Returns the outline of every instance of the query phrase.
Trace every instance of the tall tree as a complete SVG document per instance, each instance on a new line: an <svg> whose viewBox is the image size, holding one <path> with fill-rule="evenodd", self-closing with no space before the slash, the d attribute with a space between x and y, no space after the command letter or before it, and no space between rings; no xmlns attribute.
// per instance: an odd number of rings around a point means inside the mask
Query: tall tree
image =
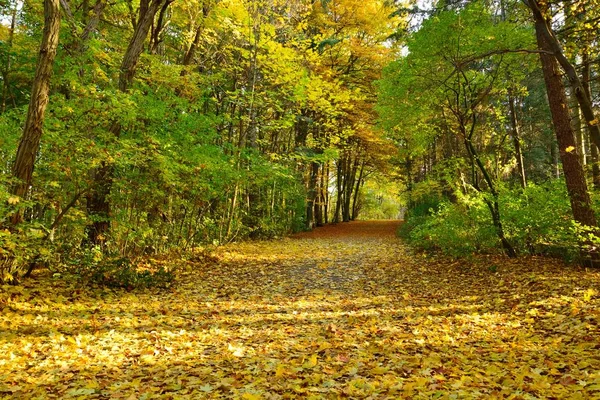
<svg viewBox="0 0 600 400"><path fill-rule="evenodd" d="M560 42L552 28L552 20L549 11L548 3L537 0L522 0L525 5L530 9L535 23L536 35L543 36L546 50L552 54L556 59L560 66L564 71L580 107L590 133L591 138L596 147L600 148L600 123L594 113L592 100L586 91L583 83L574 65L565 54Z"/></svg>
<svg viewBox="0 0 600 400"><path fill-rule="evenodd" d="M17 180L10 193L21 198L25 197L31 184L37 154L39 150L41 138L43 131L44 114L49 101L50 82L59 39L60 25L60 5L59 0L44 0L44 25L42 39L31 94L26 120L13 168L13 175ZM11 219L12 224L18 224L22 219L22 213L18 212Z"/></svg>
<svg viewBox="0 0 600 400"><path fill-rule="evenodd" d="M87 210L92 222L88 229L88 240L90 244L96 245L103 244L110 227L110 206L109 195L112 187L114 170L112 165L104 161L100 166L92 171L94 184L93 189L87 197ZM122 60L119 73L118 89L122 92L127 92L133 81L137 65L156 14L175 0L140 0L138 17L135 23L135 28ZM113 135L118 138L121 134L122 126L118 121L113 121L110 128Z"/></svg>
<svg viewBox="0 0 600 400"><path fill-rule="evenodd" d="M541 51L540 56L554 128L559 146L559 152L563 167L564 174L574 219L584 226L596 228L597 223L588 190L587 183L575 137L575 133L571 124L568 101L559 68L556 44L548 33L548 24L544 18L535 17L535 26L537 42ZM589 253L591 264L600 265L598 251L591 247ZM544 9L535 3L534 15L543 16ZM532 0L529 4L533 4L536 0Z"/></svg>

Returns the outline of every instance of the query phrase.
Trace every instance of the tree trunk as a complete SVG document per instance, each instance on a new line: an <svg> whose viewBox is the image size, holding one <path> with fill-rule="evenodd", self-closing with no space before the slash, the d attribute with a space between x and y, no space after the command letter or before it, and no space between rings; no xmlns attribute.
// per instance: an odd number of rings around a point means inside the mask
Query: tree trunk
<svg viewBox="0 0 600 400"><path fill-rule="evenodd" d="M12 61L11 54L13 46L15 27L16 23L17 11L17 4L13 4L11 12L11 21L8 38L7 45L7 57L5 66L4 70L2 74L3 79L2 102L0 113L4 113L6 109L7 97L10 95L14 107L16 107L16 103L15 99L10 90L9 77L12 65Z"/></svg>
<svg viewBox="0 0 600 400"><path fill-rule="evenodd" d="M337 169L336 180L337 195L336 200L336 204L333 222L337 224L340 220L341 205L342 205L344 194L344 181L343 183L344 177L343 172L344 168L343 167L344 161L343 155L339 160L338 158L336 169Z"/></svg>
<svg viewBox="0 0 600 400"><path fill-rule="evenodd" d="M364 159L361 164L359 173L358 178L356 182L353 198L351 219L355 221L358 217L359 211L359 193L363 182L365 163Z"/></svg>
<svg viewBox="0 0 600 400"><path fill-rule="evenodd" d="M592 176L593 188L596 190L600 190L600 159L598 149L592 142L590 145L591 152L592 172Z"/></svg>
<svg viewBox="0 0 600 400"><path fill-rule="evenodd" d="M580 224L590 227L597 227L597 222L592 207L584 171L581 164L574 133L571 125L567 98L556 58L552 55L540 52L540 57L554 128L556 135L566 183L574 219ZM543 32L547 28L545 21L536 21L535 25L538 47L542 50L552 50L547 40L547 35ZM592 248L585 257L591 257L592 264L597 264L598 252Z"/></svg>
<svg viewBox="0 0 600 400"><path fill-rule="evenodd" d="M591 140L591 133L589 129L587 131L587 141L589 144L591 156L592 170L592 176L593 188L596 190L600 190L600 158L598 152L598 147ZM582 53L582 80L584 91L589 98L592 98L591 85L590 87L591 75L591 70L589 56L589 51L586 47Z"/></svg>
<svg viewBox="0 0 600 400"><path fill-rule="evenodd" d="M472 134L467 135L463 126L461 126L461 130L464 136L464 140L466 149L469 154L472 165L477 167L483 176L483 178L487 185L492 196L493 200L484 199L484 200L490 211L492 217L492 221L498 237L505 253L509 258L513 258L518 255L506 237L503 227L498 200L499 194L496 189L495 185L483 163L479 157L475 147L471 140ZM480 187L478 182L476 180L473 184L474 188L479 192L483 191ZM475 119L473 123L473 128L475 123Z"/></svg>
<svg viewBox="0 0 600 400"><path fill-rule="evenodd" d="M315 162L311 162L310 169L308 185L308 196L306 208L306 229L312 229L315 225L315 210L317 194L317 186L319 167L319 163Z"/></svg>
<svg viewBox="0 0 600 400"><path fill-rule="evenodd" d="M323 188L325 184L324 181L324 165L319 165L318 185L316 201L315 208L315 220L316 226L324 226L324 201L325 203Z"/></svg>
<svg viewBox="0 0 600 400"><path fill-rule="evenodd" d="M208 16L211 10L210 5L208 1L204 1L202 7L202 12L203 20L196 29L195 33L194 38L188 49L186 51L182 61L182 65L186 66L191 65L196 53L198 47L200 42L201 35L204 29L204 21ZM187 73L185 69L181 71L181 76L183 76Z"/></svg>
<svg viewBox="0 0 600 400"><path fill-rule="evenodd" d="M515 150L515 156L517 163L518 172L521 186L524 190L527 187L526 176L523 159L523 154L521 149L520 138L520 129L517 117L515 103L515 99L509 92L509 104L511 120L512 134L513 143Z"/></svg>
<svg viewBox="0 0 600 400"><path fill-rule="evenodd" d="M354 162L350 162L352 157L348 156L347 170L343 173L345 173L344 183L345 181L345 187L344 191L345 195L344 201L342 205L342 214L343 222L349 222L351 219L351 207L352 195L356 178L356 174L358 169L359 161L358 156L355 157Z"/></svg>
<svg viewBox="0 0 600 400"><path fill-rule="evenodd" d="M114 172L113 166L103 162L97 170L92 172L94 181L93 190L87 197L87 212L93 224L88 227L88 240L91 245L103 245L110 227L110 203L108 196L111 190ZM118 86L120 91L126 92L133 81L137 64L144 47L145 42L156 14L163 6L165 2L170 4L171 0L141 0L140 5L139 17L135 26L135 30L121 63ZM111 124L110 131L118 138L121 133L122 126L116 121Z"/></svg>
<svg viewBox="0 0 600 400"><path fill-rule="evenodd" d="M551 21L547 21L544 15L548 4L542 3L538 0L522 0L531 10L534 18L536 33L538 37L538 46L541 39L545 42L544 48L539 48L552 54L563 69L569 81L575 96L580 104L581 110L587 125L591 139L596 146L600 148L600 125L594 114L592 101L588 94L585 90L581 79L580 79L574 66L565 55L558 39L554 34L551 25Z"/></svg>
<svg viewBox="0 0 600 400"><path fill-rule="evenodd" d="M570 98L570 102L573 110L572 117L572 123L576 141L578 151L580 158L580 162L584 168L587 163L585 148L585 139L584 130L582 124L579 104L577 102L575 98Z"/></svg>
<svg viewBox="0 0 600 400"><path fill-rule="evenodd" d="M25 197L31 184L35 161L39 149L42 132L45 111L49 100L49 90L53 64L58 44L60 27L60 5L59 0L44 0L44 26L42 40L38 58L24 130L19 144L13 170L13 176L18 180L11 190L11 194L20 197ZM22 219L22 213L17 213L11 217L12 224L18 224Z"/></svg>
<svg viewBox="0 0 600 400"><path fill-rule="evenodd" d="M163 41L163 35L164 31L168 25L168 21L165 21L168 7L174 0L167 0L162 6L157 20L156 25L152 24L150 39L150 54L158 54L160 45Z"/></svg>
<svg viewBox="0 0 600 400"><path fill-rule="evenodd" d="M330 164L328 160L324 171L324 177L323 181L324 183L322 188L323 192L324 204L323 208L324 218L324 223L327 224L329 223L329 174Z"/></svg>

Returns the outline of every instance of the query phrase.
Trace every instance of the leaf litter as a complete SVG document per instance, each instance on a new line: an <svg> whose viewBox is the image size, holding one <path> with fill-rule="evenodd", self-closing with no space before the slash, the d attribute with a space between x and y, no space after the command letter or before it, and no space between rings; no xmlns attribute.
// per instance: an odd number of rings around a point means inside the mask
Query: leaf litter
<svg viewBox="0 0 600 400"><path fill-rule="evenodd" d="M552 259L531 257L514 260L491 256L475 256L468 261L445 259L414 253L394 235L397 222L369 221L329 226L281 240L232 244L218 248L212 256L192 262L172 290L128 292L87 288L42 276L21 286L3 286L0 293L0 398L95 398L154 399L237 398L246 399L326 398L440 398L587 399L600 397L600 272L567 265Z"/></svg>

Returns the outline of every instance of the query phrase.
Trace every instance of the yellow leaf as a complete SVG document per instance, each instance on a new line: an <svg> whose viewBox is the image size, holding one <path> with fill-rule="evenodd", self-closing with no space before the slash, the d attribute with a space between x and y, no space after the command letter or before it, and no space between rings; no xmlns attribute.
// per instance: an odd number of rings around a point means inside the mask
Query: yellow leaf
<svg viewBox="0 0 600 400"><path fill-rule="evenodd" d="M276 368L275 375L278 378L280 378L284 376L286 372L286 367L282 364L278 364Z"/></svg>
<svg viewBox="0 0 600 400"><path fill-rule="evenodd" d="M592 288L590 288L585 291L583 299L586 302L590 301L597 293L597 291Z"/></svg>
<svg viewBox="0 0 600 400"><path fill-rule="evenodd" d="M387 368L380 366L378 367L376 367L370 370L371 374L376 375L381 375L385 374L388 370Z"/></svg>
<svg viewBox="0 0 600 400"><path fill-rule="evenodd" d="M231 344L228 345L228 350L231 351L233 356L238 357L243 357L245 353L243 346L235 346Z"/></svg>
<svg viewBox="0 0 600 400"><path fill-rule="evenodd" d="M304 368L314 368L317 364L318 360L317 359L317 354L313 354L302 366Z"/></svg>
<svg viewBox="0 0 600 400"><path fill-rule="evenodd" d="M15 205L19 203L20 201L20 197L16 196L10 196L7 200L8 204L13 205Z"/></svg>
<svg viewBox="0 0 600 400"><path fill-rule="evenodd" d="M260 400L261 398L262 397L258 394L255 394L247 392L242 395L243 400L244 399L249 400Z"/></svg>
<svg viewBox="0 0 600 400"><path fill-rule="evenodd" d="M575 149L575 147L573 146L568 146L565 150L565 152L570 153L574 151Z"/></svg>

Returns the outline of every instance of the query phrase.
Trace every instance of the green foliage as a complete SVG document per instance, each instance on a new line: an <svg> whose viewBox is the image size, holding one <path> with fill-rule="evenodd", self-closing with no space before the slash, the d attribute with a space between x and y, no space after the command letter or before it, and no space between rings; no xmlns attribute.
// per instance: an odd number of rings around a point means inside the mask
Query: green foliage
<svg viewBox="0 0 600 400"><path fill-rule="evenodd" d="M413 217L408 217L409 225L401 232L407 236L410 242L425 250L440 251L445 254L457 257L479 252L493 252L497 247L497 237L493 228L489 212L482 198L472 198L471 205L467 207L462 204L453 204L447 201L442 201L435 209L430 207L430 215L423 215L423 206L421 205L416 208L415 222L411 221Z"/></svg>
<svg viewBox="0 0 600 400"><path fill-rule="evenodd" d="M524 191L518 190L502 190L500 199L504 218L504 224L507 234L522 253L554 255L561 256L571 259L576 258L578 254L578 241L577 236L574 232L570 206L564 181L555 179L542 184L536 184L530 183Z"/></svg>
<svg viewBox="0 0 600 400"><path fill-rule="evenodd" d="M553 180L542 184L530 184L525 190L502 188L499 199L503 221L503 226L507 237L519 253L526 254L557 256L571 260L575 260L580 256L578 250L580 243L586 242L591 245L599 241L591 231L575 226L570 215L570 205L563 180ZM458 200L455 204L445 200L436 205L435 202L415 204L409 211L407 221L400 227L400 234L418 247L427 250L438 251L453 256L467 256L474 253L500 253L501 249L487 207L481 195L471 194L458 196Z"/></svg>
<svg viewBox="0 0 600 400"><path fill-rule="evenodd" d="M81 251L78 256L69 261L66 271L74 275L85 284L90 285L96 285L113 288L122 288L129 290L148 288L160 288L164 289L170 287L175 278L173 271L168 270L161 266L152 269L144 268L140 268L128 258L104 256L98 248L92 248L92 249Z"/></svg>

